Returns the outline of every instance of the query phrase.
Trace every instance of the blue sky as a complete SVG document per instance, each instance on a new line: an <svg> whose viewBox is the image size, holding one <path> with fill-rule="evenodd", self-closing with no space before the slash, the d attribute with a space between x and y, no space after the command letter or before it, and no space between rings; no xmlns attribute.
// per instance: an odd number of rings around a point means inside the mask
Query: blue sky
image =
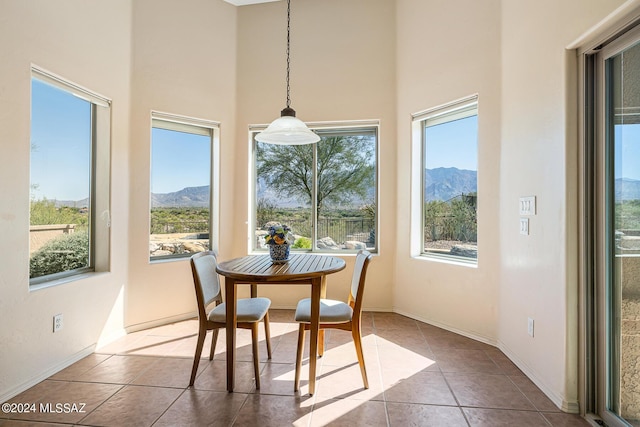
<svg viewBox="0 0 640 427"><path fill-rule="evenodd" d="M640 180L640 124L615 125L615 178L619 178L623 177L631 179Z"/></svg>
<svg viewBox="0 0 640 427"><path fill-rule="evenodd" d="M186 187L210 185L211 146L210 137L163 129L152 128L152 150L151 193L166 193L178 191Z"/></svg>
<svg viewBox="0 0 640 427"><path fill-rule="evenodd" d="M477 141L477 115L425 128L426 141L425 166L428 169L443 167L447 168L452 167L469 170L477 171L478 146Z"/></svg>
<svg viewBox="0 0 640 427"><path fill-rule="evenodd" d="M31 155L30 172L32 188L32 196L36 199L46 198L50 200L73 201L83 200L88 197L90 188L91 104L67 92L32 78L31 137ZM178 191L186 187L210 185L210 137L160 129L152 129L153 145L153 167L151 180L152 192L163 193Z"/></svg>
<svg viewBox="0 0 640 427"><path fill-rule="evenodd" d="M31 141L31 157L30 172L31 176L32 194L36 199L46 198L52 200L80 200L88 197L90 186L89 178L90 174L89 164L91 139L91 103L32 78Z"/></svg>

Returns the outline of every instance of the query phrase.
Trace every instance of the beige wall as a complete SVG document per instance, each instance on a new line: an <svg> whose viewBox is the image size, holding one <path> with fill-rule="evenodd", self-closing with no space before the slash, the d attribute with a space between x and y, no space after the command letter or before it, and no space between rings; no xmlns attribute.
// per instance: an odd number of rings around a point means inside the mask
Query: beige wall
<svg viewBox="0 0 640 427"><path fill-rule="evenodd" d="M564 50L570 43L620 5L622 1L545 0L536 2L502 2L502 125L500 159L500 246L499 344L501 348L564 410L577 411L577 261L577 189L576 98L577 82L576 57ZM530 236L518 235L518 197L536 195L538 214L530 219ZM527 336L527 317L535 318L535 338Z"/></svg>
<svg viewBox="0 0 640 427"><path fill-rule="evenodd" d="M149 263L150 137L151 110L220 122L220 142L221 170L219 176L222 184L221 205L225 207L233 205L234 166L236 59L236 7L219 0L189 0L188 4L171 0L136 0L133 4L132 100L131 153L131 190L129 218L131 226L128 242L130 251L125 323L128 328L135 329L171 319L195 314L195 302L191 272L188 260ZM226 226L221 228L220 253L228 253L233 230ZM220 224L233 223L236 216L232 210L222 208Z"/></svg>
<svg viewBox="0 0 640 427"><path fill-rule="evenodd" d="M407 142L398 144L398 194L410 186L412 177L406 167L411 161L409 120L412 113L475 93L479 94L479 195L478 268L472 268L411 258L406 241L409 237L410 202L400 197L398 205L398 239L394 301L394 310L498 345L563 409L577 412L577 319L576 222L576 78L575 59L564 47L617 7L622 1L505 1L474 1L426 2L415 0L398 0L398 140ZM538 214L530 219L530 236L519 235L518 197L537 196ZM527 335L527 317L535 319L535 339Z"/></svg>
<svg viewBox="0 0 640 427"><path fill-rule="evenodd" d="M440 2L413 0L399 0L397 14L398 39L397 44L397 66L398 96L397 192L400 196L396 207L397 225L394 309L401 313L493 343L497 342L497 330L500 248L498 231L500 227L499 215L500 115L500 0L475 1L459 0ZM411 221L420 223L419 215L411 216L411 203L407 190L413 185L421 185L419 176L412 177L411 128L411 114L477 93L479 107L478 134L478 268L411 257L409 242L411 237Z"/></svg>
<svg viewBox="0 0 640 427"><path fill-rule="evenodd" d="M291 4L291 105L303 121L335 121L373 119L380 120L379 155L380 181L380 251L370 266L364 303L367 309L391 311L395 243L396 163L395 84L395 4L388 0L297 0ZM286 105L285 71L286 67L286 1L239 8L238 27L238 83L237 128L234 191L238 195L233 206L237 214L234 229L237 236L247 236L249 156L248 125L270 123ZM272 298L274 307L295 307L298 299L310 295L307 287L284 289L275 286L260 288L260 294ZM346 298L354 257L346 256L347 270L329 277L328 298ZM221 253L225 258L247 254L248 241L236 239L232 253Z"/></svg>
<svg viewBox="0 0 640 427"><path fill-rule="evenodd" d="M72 360L90 352L102 333L109 334L122 328L122 305L121 290L127 281L128 202L129 117L131 10L130 1L116 0L108 2L77 0L45 1L16 1L0 0L0 7L0 127L0 195L0 235L4 241L0 260L0 317L3 321L0 330L0 401L60 369ZM112 224L111 271L62 285L30 292L28 283L29 235L30 81L30 68L32 63L113 100L112 111L112 163L117 171L112 178ZM64 329L54 335L52 331L52 317L58 313L64 314Z"/></svg>

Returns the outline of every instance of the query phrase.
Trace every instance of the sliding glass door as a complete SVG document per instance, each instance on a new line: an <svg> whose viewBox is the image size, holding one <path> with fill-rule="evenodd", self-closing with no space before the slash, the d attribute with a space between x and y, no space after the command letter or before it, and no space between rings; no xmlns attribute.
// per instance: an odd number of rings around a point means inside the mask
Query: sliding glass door
<svg viewBox="0 0 640 427"><path fill-rule="evenodd" d="M640 426L640 31L628 33L606 46L597 54L595 63L596 129L594 140L594 192L596 227L593 243L596 267L594 300L597 371L597 405L599 414L609 426L624 425Z"/></svg>

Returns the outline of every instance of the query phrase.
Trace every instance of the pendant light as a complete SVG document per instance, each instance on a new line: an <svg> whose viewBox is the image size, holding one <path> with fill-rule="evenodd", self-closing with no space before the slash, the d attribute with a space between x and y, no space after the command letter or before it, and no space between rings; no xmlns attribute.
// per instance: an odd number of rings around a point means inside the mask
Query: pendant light
<svg viewBox="0 0 640 427"><path fill-rule="evenodd" d="M319 142L320 137L309 129L300 119L296 118L296 112L290 106L290 38L290 4L291 0L287 0L287 49L286 86L286 107L281 112L281 117L276 119L263 131L257 134L254 138L259 142L286 145L299 145Z"/></svg>

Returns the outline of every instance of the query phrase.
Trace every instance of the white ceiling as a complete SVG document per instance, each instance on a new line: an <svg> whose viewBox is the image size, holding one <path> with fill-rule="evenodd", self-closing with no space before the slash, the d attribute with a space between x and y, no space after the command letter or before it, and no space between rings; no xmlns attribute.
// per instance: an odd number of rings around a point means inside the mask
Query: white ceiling
<svg viewBox="0 0 640 427"><path fill-rule="evenodd" d="M266 3L276 1L280 1L278 0L223 0L225 1L236 6L240 6L253 4Z"/></svg>

